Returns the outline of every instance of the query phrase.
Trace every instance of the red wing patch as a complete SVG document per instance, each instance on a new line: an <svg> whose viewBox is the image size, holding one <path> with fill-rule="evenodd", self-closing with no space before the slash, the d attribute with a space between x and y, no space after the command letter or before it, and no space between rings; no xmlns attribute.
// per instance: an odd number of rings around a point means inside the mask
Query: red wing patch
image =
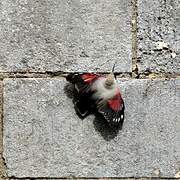
<svg viewBox="0 0 180 180"><path fill-rule="evenodd" d="M84 81L85 82L89 84L93 83L92 82L98 78L99 78L99 75L90 73L86 73L86 74L81 75L81 77Z"/></svg>
<svg viewBox="0 0 180 180"><path fill-rule="evenodd" d="M103 103L98 106L97 106L99 114L100 112L108 122L110 126L114 127L115 126L120 127L118 126L122 126L124 119L124 111L125 107L124 106L124 102L119 91L118 91L115 96L111 99L108 100L107 103L103 104Z"/></svg>
<svg viewBox="0 0 180 180"><path fill-rule="evenodd" d="M77 74L79 73L75 74L72 74L68 75L66 79L70 82L74 84L75 88L78 91L76 92L83 93L88 93L92 92L91 88L91 84L101 76L96 74L90 73Z"/></svg>
<svg viewBox="0 0 180 180"><path fill-rule="evenodd" d="M108 100L108 103L111 109L113 109L115 111L119 111L122 107L122 99L120 93L118 92L113 99Z"/></svg>

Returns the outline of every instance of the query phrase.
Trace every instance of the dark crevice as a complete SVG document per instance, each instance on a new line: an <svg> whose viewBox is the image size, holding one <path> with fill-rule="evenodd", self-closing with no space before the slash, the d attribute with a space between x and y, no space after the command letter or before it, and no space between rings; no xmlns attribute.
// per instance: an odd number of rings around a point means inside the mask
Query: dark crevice
<svg viewBox="0 0 180 180"><path fill-rule="evenodd" d="M2 167L3 169L1 170L2 174L2 178L5 178L6 176L6 166L7 168L5 158L3 156L3 127L4 111L3 107L4 103L4 95L3 97L4 92L3 89L4 89L3 85L3 81L0 82L1 83L0 92L0 103L1 101L0 105L1 103L0 109L1 107L0 113L1 111L0 118L1 123L0 121L1 128L0 126L1 135L1 139L0 137L1 141L0 143L2 147L1 151L2 149L1 154L1 159Z"/></svg>
<svg viewBox="0 0 180 180"><path fill-rule="evenodd" d="M125 180L123 179L132 180L140 180L144 179L149 180L161 180L176 179L178 178L170 177L172 178L168 177L71 177L73 176L67 177L49 177L51 178L47 177L24 177L20 178L12 176L7 179L19 179L28 180L26 179L31 180L42 180L47 179L45 180L59 179L59 180L63 179L67 180L72 179L79 179L83 180L84 179L88 180L89 178L89 180L94 179L99 179L103 180L102 179L106 180L110 179L109 180L111 179L114 180L112 179Z"/></svg>
<svg viewBox="0 0 180 180"><path fill-rule="evenodd" d="M25 72L0 72L0 80L2 80L6 78L57 78L55 77L59 78L62 77L62 78L67 76L67 74L71 73L73 72L66 72L57 71L55 72L49 71L45 71L47 72L27 72L29 73ZM131 77L132 73L128 72L115 72L114 74L119 77ZM93 73L104 75L109 74L109 72L95 72ZM88 73L86 72L74 72L73 73Z"/></svg>
<svg viewBox="0 0 180 180"><path fill-rule="evenodd" d="M50 71L48 72L38 72L34 73L34 72L29 73L23 72L0 72L0 81L3 81L3 79L10 78L27 78L25 79L34 78L65 78L67 75L68 74L72 72L51 72ZM142 72L139 72L138 67L136 64L135 66L132 73L128 72L124 73L118 72L120 73L116 72L114 73L117 78L128 78L128 79L132 77L136 79L141 79L145 78L146 79L150 77L148 76L154 74L158 77L165 78L167 77L174 78L176 77L179 78L180 74L180 73L160 72L153 72L146 70ZM105 75L109 74L109 72L95 72L98 74ZM73 72L74 73L86 73L84 72ZM137 60L138 62L138 59Z"/></svg>
<svg viewBox="0 0 180 180"><path fill-rule="evenodd" d="M132 3L132 7L133 5L132 10L133 8L132 17L132 78L139 78L138 73L137 58L137 19L138 13L137 0L133 0Z"/></svg>

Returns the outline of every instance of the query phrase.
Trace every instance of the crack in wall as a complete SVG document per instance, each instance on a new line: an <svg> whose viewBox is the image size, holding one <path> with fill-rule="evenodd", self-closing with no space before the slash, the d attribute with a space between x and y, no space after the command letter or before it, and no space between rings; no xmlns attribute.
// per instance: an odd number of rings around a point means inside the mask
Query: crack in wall
<svg viewBox="0 0 180 180"><path fill-rule="evenodd" d="M79 180L177 180L177 178L170 178L162 177L164 178L160 177L120 177L122 178L111 177L105 178L107 177L99 177L95 178L89 177L91 178L81 177L72 177L62 178L64 177L60 178L55 178L54 176L54 178L38 177L33 178L29 177L22 178L10 177L9 176L9 180L23 180L21 179L26 180L74 180L72 179Z"/></svg>
<svg viewBox="0 0 180 180"><path fill-rule="evenodd" d="M137 0L133 0L132 3L132 7L133 5L132 9L133 13L132 11L132 78L138 78L138 73L137 58L137 13L138 15L137 8L138 10L137 5Z"/></svg>
<svg viewBox="0 0 180 180"><path fill-rule="evenodd" d="M5 171L6 167L6 163L4 158L3 155L3 81L0 81L0 178L4 178L7 177Z"/></svg>
<svg viewBox="0 0 180 180"><path fill-rule="evenodd" d="M5 72L1 73L0 71L0 80L2 81L7 78L27 78L25 79L34 78L51 78L49 79L57 78L58 79L63 78L67 78L65 77L69 74L66 72L60 72L62 73L56 72L43 72L45 73L39 72L35 73L17 72ZM138 73L138 71L136 70L132 72L134 73L128 73L130 72L124 73L113 73L115 74L117 78L126 78L130 79L131 78L142 79L146 79L163 78L178 78L180 77L180 73L158 73L147 71L142 72L144 73ZM97 72L97 74L105 75L109 74L109 72ZM78 72L72 72L75 73L80 73Z"/></svg>
<svg viewBox="0 0 180 180"><path fill-rule="evenodd" d="M3 72L1 73L0 71L0 80L2 80L6 78L64 78L70 73L68 72L35 72L37 73L33 72L28 73L26 72ZM133 74L128 72L126 73L121 73L121 72L119 73L115 72L116 77L121 78L127 78L125 77L130 78L132 75ZM95 72L98 74L105 75L109 74L109 72ZM75 73L80 73L78 72L72 72ZM81 73L83 73L82 71Z"/></svg>

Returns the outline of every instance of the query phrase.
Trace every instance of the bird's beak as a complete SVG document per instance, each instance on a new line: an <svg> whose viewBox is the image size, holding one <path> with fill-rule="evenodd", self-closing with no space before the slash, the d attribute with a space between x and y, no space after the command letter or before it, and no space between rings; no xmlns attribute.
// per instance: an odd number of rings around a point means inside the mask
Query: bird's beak
<svg viewBox="0 0 180 180"><path fill-rule="evenodd" d="M114 73L114 69L115 69L116 62L115 62L112 69L112 73Z"/></svg>
<svg viewBox="0 0 180 180"><path fill-rule="evenodd" d="M114 68L115 70L116 61L113 66L111 74L112 73L113 74L115 79L116 79L116 74L114 74Z"/></svg>

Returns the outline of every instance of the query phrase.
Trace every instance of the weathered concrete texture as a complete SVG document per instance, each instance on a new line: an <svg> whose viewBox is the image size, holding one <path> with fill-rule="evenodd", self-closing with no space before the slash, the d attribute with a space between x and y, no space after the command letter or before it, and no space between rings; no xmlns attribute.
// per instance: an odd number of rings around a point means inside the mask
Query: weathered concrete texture
<svg viewBox="0 0 180 180"><path fill-rule="evenodd" d="M113 0L115 1L107 0L103 1L89 0L82 0L84 1L75 0L71 1L67 0L42 0L20 1L2 0L0 4L0 71L74 71L110 71L115 60L117 60L117 64L116 71L125 72L131 72L131 66L131 0Z"/></svg>
<svg viewBox="0 0 180 180"><path fill-rule="evenodd" d="M3 130L2 125L3 127L2 112L2 106L3 100L2 96L3 92L3 84L1 80L0 83L0 180L4 175L4 168L3 157L2 153L3 155Z"/></svg>
<svg viewBox="0 0 180 180"><path fill-rule="evenodd" d="M116 135L113 131L109 129L106 123L93 115L83 120L79 119L74 110L72 100L72 95L67 86L64 91L65 84L65 80L55 79L5 79L4 104L4 155L7 166L7 172L8 176L23 177L65 177L69 176L84 177L150 177L155 176L170 177L174 177L179 170L180 166L180 111L180 80L158 80L154 81L146 80L133 80L120 82L126 107L126 115L123 130Z"/></svg>
<svg viewBox="0 0 180 180"><path fill-rule="evenodd" d="M180 61L180 0L172 0L174 1L169 0L165 1L166 0L139 0L138 3L138 67L140 72L148 71L155 72L161 72L180 73L180 65L179 67Z"/></svg>

